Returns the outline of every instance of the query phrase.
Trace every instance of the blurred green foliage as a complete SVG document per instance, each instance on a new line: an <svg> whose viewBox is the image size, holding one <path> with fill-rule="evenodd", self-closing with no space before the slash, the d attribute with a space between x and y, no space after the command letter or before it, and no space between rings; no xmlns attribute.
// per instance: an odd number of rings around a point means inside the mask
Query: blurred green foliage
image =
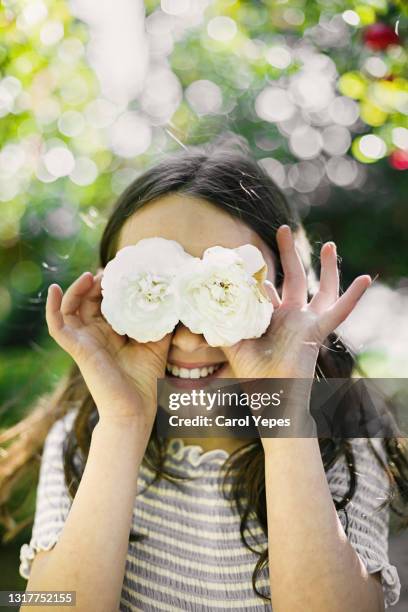
<svg viewBox="0 0 408 612"><path fill-rule="evenodd" d="M0 395L8 410L2 410L7 423L17 420L28 401L59 376L69 361L47 337L44 321L45 291L54 280L64 288L84 269L96 269L99 240L109 205L134 177L166 152L208 140L227 127L247 137L258 160L299 207L314 243L330 238L338 241L343 258L344 285L362 269L394 284L407 276L408 262L402 255L408 217L403 191L406 164L408 93L406 70L407 9L405 3L376 0L257 1L221 0L209 2L200 18L188 22L189 15L177 12L181 3L146 1L146 26L154 68L163 67L162 79L146 83L141 95L121 105L103 97L97 76L88 63L86 51L90 36L87 24L71 14L69 4L61 0L7 0L1 4L0 81L0 345ZM125 134L141 153L128 153L114 130L125 113L142 116L146 143L138 130ZM175 93L167 108L152 108L164 90L171 74ZM27 384L27 394L20 393L21 381ZM141 98L151 92L152 103ZM47 359L45 349L56 358Z"/></svg>

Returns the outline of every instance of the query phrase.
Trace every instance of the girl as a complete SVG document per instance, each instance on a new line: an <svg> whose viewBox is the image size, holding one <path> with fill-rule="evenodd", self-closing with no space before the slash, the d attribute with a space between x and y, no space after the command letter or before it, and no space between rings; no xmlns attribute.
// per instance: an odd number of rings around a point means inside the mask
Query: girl
<svg viewBox="0 0 408 612"><path fill-rule="evenodd" d="M221 366L212 376L262 378L351 377L354 358L332 331L348 316L372 280L360 275L340 297L335 243L327 242L321 249L320 285L315 286L309 245L296 214L279 189L251 157L242 140L235 143L218 140L214 146L175 154L137 178L119 198L105 229L99 249L102 270L120 248L157 235L181 243L185 250L198 258L210 246L236 247L249 242L259 248L267 262L274 312L267 334L256 340L244 340L229 348L214 348L181 324L160 342L142 344L115 333L101 315L101 274L84 273L64 293L57 284L50 285L45 314L50 335L76 361L65 390L58 400L65 413L50 428L43 451L32 540L22 546L20 572L28 581L27 590L76 590L76 610L101 612L119 610L235 610L287 612L379 612L398 601L400 586L396 568L389 564L387 549L389 507L383 503L394 488L403 494L407 467L402 440L321 440L310 438L239 440L235 439L162 439L156 434L156 379L166 376L166 365L188 369ZM298 414L308 415L308 397L296 397Z"/></svg>

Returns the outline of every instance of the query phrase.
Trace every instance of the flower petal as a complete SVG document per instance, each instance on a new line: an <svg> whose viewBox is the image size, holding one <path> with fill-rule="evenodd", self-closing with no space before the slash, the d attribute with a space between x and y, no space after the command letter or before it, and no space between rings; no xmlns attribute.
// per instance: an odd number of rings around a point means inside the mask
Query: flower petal
<svg viewBox="0 0 408 612"><path fill-rule="evenodd" d="M209 346L230 346L243 339L258 337L263 334L269 325L273 309L271 302L260 289L260 285L244 267L243 259L235 249L228 249L221 247L213 247L205 252L202 260L198 260L186 266L179 280L178 287L181 302L180 319L193 333L202 333ZM246 253L255 254L251 249L244 249ZM263 257L261 262L257 258L257 263L265 264Z"/></svg>
<svg viewBox="0 0 408 612"><path fill-rule="evenodd" d="M140 342L158 341L174 329L179 320L179 299L175 284L176 275L186 263L194 259L191 255L187 254L179 243L159 237L154 237L141 240L136 244L122 248L105 268L101 282L102 292L101 312L115 331L121 335L125 334Z"/></svg>
<svg viewBox="0 0 408 612"><path fill-rule="evenodd" d="M253 245L249 244L244 245L236 248L233 250L242 258L246 271L252 276L256 276L254 275L262 270L267 270L267 267L265 261L261 252L258 248Z"/></svg>

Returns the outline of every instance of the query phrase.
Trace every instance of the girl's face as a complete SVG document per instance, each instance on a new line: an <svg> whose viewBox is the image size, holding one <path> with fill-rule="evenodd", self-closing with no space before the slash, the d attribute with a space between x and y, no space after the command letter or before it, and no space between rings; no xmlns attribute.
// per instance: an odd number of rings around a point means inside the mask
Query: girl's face
<svg viewBox="0 0 408 612"><path fill-rule="evenodd" d="M269 248L256 232L240 220L205 200L175 193L160 198L143 207L132 215L125 223L120 232L118 243L118 249L135 244L143 238L158 237L176 241L182 245L186 252L196 257L201 257L207 248L218 245L229 248L235 248L249 243L260 249L268 267L268 280L275 282L275 269L274 258ZM193 333L180 322L173 334L168 356L168 366L172 366L171 371L179 378L188 378L191 370L200 368L200 377L210 377L233 378L233 373L221 348L209 346L202 335ZM170 375L168 367L166 374Z"/></svg>

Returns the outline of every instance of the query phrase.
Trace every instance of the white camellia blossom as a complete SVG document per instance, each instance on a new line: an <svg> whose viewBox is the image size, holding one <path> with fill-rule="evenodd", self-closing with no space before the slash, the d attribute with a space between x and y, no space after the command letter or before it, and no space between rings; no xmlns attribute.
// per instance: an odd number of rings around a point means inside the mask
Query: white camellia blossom
<svg viewBox="0 0 408 612"><path fill-rule="evenodd" d="M209 346L230 346L243 339L260 337L266 330L269 325L274 307L268 298L263 285L266 275L267 266L260 251L254 246L248 244L235 249L229 249L218 246L207 249L201 259L195 259L186 264L184 272L179 279L178 285L181 298L181 322L193 332L203 334Z"/></svg>
<svg viewBox="0 0 408 612"><path fill-rule="evenodd" d="M125 247L119 250L114 258L105 267L101 283L102 293L101 312L114 330L121 335L125 334L140 342L158 341L173 330L179 321L180 309L180 297L175 284L175 279L182 268L195 258L185 252L181 245L175 241L155 237L141 240L135 245Z"/></svg>

